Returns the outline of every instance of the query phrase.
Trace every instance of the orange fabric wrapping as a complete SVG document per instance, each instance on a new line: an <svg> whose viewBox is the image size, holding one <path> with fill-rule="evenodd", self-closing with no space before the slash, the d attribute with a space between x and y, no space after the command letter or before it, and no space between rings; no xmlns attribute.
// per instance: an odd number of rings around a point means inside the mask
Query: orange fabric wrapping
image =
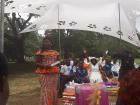
<svg viewBox="0 0 140 105"><path fill-rule="evenodd" d="M62 99L63 103L71 103L75 101L75 100L64 99L63 101Z"/></svg>
<svg viewBox="0 0 140 105"><path fill-rule="evenodd" d="M66 96L75 96L75 93L71 92L63 92L63 95Z"/></svg>
<svg viewBox="0 0 140 105"><path fill-rule="evenodd" d="M89 64L84 63L83 66L84 69L87 70L88 70L89 66Z"/></svg>
<svg viewBox="0 0 140 105"><path fill-rule="evenodd" d="M37 68L36 73L39 74L43 74L54 73L58 73L58 69L59 71L58 67L54 66L54 67L49 68L51 69L47 69Z"/></svg>
<svg viewBox="0 0 140 105"><path fill-rule="evenodd" d="M34 54L39 57L41 56L42 57L38 59L40 60L36 60L37 64L38 62L43 64L43 63L47 65L50 65L56 61L59 54L57 51L51 50L47 50L49 51L38 51ZM37 74L43 74L54 73L58 73L58 69L59 70L57 66L54 66L49 69L47 67L47 69L43 67L38 67L36 71Z"/></svg>
<svg viewBox="0 0 140 105"><path fill-rule="evenodd" d="M48 50L50 51L43 51L45 52L38 51L34 54L36 55L42 55L55 56L60 54L58 52L53 50Z"/></svg>

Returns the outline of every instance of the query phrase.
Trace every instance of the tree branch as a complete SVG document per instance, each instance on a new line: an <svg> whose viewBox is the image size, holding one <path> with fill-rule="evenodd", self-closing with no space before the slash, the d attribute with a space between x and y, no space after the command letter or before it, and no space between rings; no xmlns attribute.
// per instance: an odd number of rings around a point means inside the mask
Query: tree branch
<svg viewBox="0 0 140 105"><path fill-rule="evenodd" d="M17 18L16 20L19 28L20 28L21 31L23 29L22 24L20 21L20 18Z"/></svg>
<svg viewBox="0 0 140 105"><path fill-rule="evenodd" d="M18 35L17 37L18 32L17 31L16 18L16 13L12 13L12 30L14 34L14 35L17 39Z"/></svg>
<svg viewBox="0 0 140 105"><path fill-rule="evenodd" d="M27 20L23 23L22 27L24 28L29 21L33 16L33 14L29 14L29 16Z"/></svg>
<svg viewBox="0 0 140 105"><path fill-rule="evenodd" d="M12 22L10 18L9 19L8 14L5 14L5 16L9 24L12 26Z"/></svg>
<svg viewBox="0 0 140 105"><path fill-rule="evenodd" d="M21 19L21 16L18 12L18 15Z"/></svg>

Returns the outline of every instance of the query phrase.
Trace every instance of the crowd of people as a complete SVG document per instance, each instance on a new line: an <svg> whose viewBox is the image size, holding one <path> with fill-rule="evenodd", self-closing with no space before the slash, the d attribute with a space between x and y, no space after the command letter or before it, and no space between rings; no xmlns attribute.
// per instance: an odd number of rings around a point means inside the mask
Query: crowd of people
<svg viewBox="0 0 140 105"><path fill-rule="evenodd" d="M108 53L105 53L102 58L101 56L100 58L94 57L88 57L87 51L85 49L81 58L76 59L67 58L69 59L64 59L58 66L56 62L59 60L59 53L56 51L52 50L53 43L49 37L47 37L43 40L42 49L36 53L36 62L37 68L36 73L39 74L40 78L41 92L41 105L57 105L57 96L62 97L62 93L64 90L66 85L69 81L73 81L80 84L83 83L89 83L106 82L113 78L114 77L119 77L120 84L124 79L127 74L134 69L134 59L131 55L131 54L126 51L122 53L119 53L111 57ZM119 97L117 103L118 105L120 104L120 100L122 101ZM117 61L118 58L121 62L121 66ZM57 95L57 90L59 90L58 94ZM120 87L121 89L121 84Z"/></svg>
<svg viewBox="0 0 140 105"><path fill-rule="evenodd" d="M89 82L92 83L97 82L101 82L105 81L105 76L107 80L107 78L112 78L114 76L118 76L118 72L120 68L120 66L118 62L117 63L113 63L110 56L109 56L105 58L101 57L99 58L93 57L89 59L90 58L75 59L77 60L68 59L64 60L62 64L61 65L60 69L60 73L66 76L72 76L72 75L76 77L77 79L77 77L82 78L82 77L85 78L89 79ZM82 84L82 79L79 83L81 82ZM76 80L75 82L77 82Z"/></svg>
<svg viewBox="0 0 140 105"><path fill-rule="evenodd" d="M111 61L111 57L109 56L103 58L103 57L98 58L94 57L90 57L90 59L87 55L87 57L83 56L82 58L76 59L65 59L61 65L60 68L60 93L59 93L61 98L62 94L62 93L64 89L66 84L71 81L75 81L74 82L79 84L84 83L92 83L103 82L107 82L107 81L115 76L118 77L118 71L120 67L117 63L113 64Z"/></svg>
<svg viewBox="0 0 140 105"><path fill-rule="evenodd" d="M140 75L139 68L135 70L134 63L134 59L130 53L126 51L122 53L115 54L114 56L110 56L108 52L103 55L103 56L98 58L96 57L89 57L86 50L83 50L82 56L83 57L71 59L71 58L64 59L61 63L59 59L59 54L56 50L52 50L53 44L53 42L50 37L46 36L43 40L42 46L40 50L36 52L36 73L38 74L40 83L41 91L40 105L57 105L58 99L57 101L57 97L62 97L62 92L64 91L66 84L70 81L74 81L74 82L79 84L84 83L89 83L106 82L110 80L115 77L119 77L120 87L117 105L138 105L137 103L140 103L139 96L140 90L138 84L139 86L140 81L139 77ZM6 104L8 97L8 93L9 91L7 79L8 77L8 68L7 63L5 58L1 53L0 56L0 105L6 105ZM121 63L117 61L117 59L120 59ZM132 98L131 104L129 102Z"/></svg>
<svg viewBox="0 0 140 105"><path fill-rule="evenodd" d="M62 91L63 93L66 84L70 81L74 81L74 82L79 84L84 83L89 83L106 82L110 82L111 79L117 78L119 82L120 86L118 97L118 99L116 105L139 105L135 103L137 103L140 102L139 99L132 97L134 96L138 96L137 92L140 92L135 86L138 86L140 78L139 80L138 76L140 76L139 68L135 68L134 63L134 59L132 55L127 51L123 51L125 52L118 53L111 56L107 53L102 57L98 58L96 57L89 57L88 58L87 53L81 58L77 59L65 59L61 65L60 68L60 75L61 73L60 80L60 98L62 95ZM129 102L131 99L132 98L133 100L131 104ZM133 91L132 89L134 89L134 93ZM136 83L136 84L134 83L135 81ZM124 97L128 96L127 97L127 98Z"/></svg>

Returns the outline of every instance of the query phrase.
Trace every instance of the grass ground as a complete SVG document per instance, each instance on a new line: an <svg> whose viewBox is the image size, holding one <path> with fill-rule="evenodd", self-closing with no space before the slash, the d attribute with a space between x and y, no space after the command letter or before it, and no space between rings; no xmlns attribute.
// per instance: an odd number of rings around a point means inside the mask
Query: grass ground
<svg viewBox="0 0 140 105"><path fill-rule="evenodd" d="M38 76L34 73L35 67L35 65L31 64L10 64L9 67L9 80L10 92L10 96L8 101L8 105L39 105L40 88L38 81ZM61 103L58 105L62 105Z"/></svg>
<svg viewBox="0 0 140 105"><path fill-rule="evenodd" d="M140 58L136 58L135 61L137 64L140 64Z"/></svg>

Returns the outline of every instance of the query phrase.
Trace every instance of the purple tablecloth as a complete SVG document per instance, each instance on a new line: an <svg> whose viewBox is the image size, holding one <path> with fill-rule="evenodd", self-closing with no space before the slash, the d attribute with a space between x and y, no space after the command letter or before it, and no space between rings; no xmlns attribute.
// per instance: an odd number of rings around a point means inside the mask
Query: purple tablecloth
<svg viewBox="0 0 140 105"><path fill-rule="evenodd" d="M94 86L92 86L89 84L84 84L76 86L76 105L89 105L90 102L87 100L88 96L94 92ZM109 105L108 100L108 95L107 91L103 88L101 87L103 86L102 84L100 89L101 91L101 96L100 105Z"/></svg>

